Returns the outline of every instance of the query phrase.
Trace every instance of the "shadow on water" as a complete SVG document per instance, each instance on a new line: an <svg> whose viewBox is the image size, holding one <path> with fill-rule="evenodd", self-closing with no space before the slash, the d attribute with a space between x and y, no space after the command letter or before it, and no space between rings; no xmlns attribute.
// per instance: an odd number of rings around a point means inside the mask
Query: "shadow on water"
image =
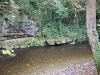
<svg viewBox="0 0 100 75"><path fill-rule="evenodd" d="M54 70L56 70L60 68L63 68L67 66L72 63L75 63L85 61L89 61L93 60L92 53L89 45L87 44L81 44L69 45L63 44L65 45L49 46L43 47L33 48L35 47L31 48L22 50L19 50L15 51L17 55L16 56L12 58L8 58L0 59L0 75L47 75ZM46 74L47 72L48 74Z"/></svg>

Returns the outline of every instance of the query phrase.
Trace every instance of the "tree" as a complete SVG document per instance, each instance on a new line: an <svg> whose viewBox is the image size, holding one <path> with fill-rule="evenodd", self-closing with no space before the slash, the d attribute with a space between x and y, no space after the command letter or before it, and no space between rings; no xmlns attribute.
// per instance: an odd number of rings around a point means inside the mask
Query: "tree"
<svg viewBox="0 0 100 75"><path fill-rule="evenodd" d="M86 0L86 25L88 40L89 38L89 43L92 49L92 52L94 50L95 42L95 37L93 33L94 30L95 32L96 28L96 0Z"/></svg>

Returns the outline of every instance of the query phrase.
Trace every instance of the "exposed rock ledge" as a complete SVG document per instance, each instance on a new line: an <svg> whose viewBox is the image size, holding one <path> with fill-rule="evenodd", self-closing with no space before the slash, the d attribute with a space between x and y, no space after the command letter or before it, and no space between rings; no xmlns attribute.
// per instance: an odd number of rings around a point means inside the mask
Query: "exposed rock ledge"
<svg viewBox="0 0 100 75"><path fill-rule="evenodd" d="M0 43L0 48L16 48L17 47L19 43L23 42L32 38L33 37L30 37L26 38L19 38L15 39L5 40L3 42L3 39Z"/></svg>
<svg viewBox="0 0 100 75"><path fill-rule="evenodd" d="M12 48L16 48L14 49L18 48L22 48L31 47L28 45L22 43L25 42L33 38L34 37L28 37L26 38L19 38L7 40L1 40L0 43L0 48L8 48L6 49ZM44 43L40 46L48 45L52 45L59 44L67 43L71 41L71 39L65 38L58 38L60 39L56 39L42 40L38 42L40 42Z"/></svg>

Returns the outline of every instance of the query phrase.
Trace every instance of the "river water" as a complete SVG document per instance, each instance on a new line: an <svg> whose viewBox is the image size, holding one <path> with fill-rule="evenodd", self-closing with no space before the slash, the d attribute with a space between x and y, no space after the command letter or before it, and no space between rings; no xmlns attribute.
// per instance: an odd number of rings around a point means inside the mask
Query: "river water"
<svg viewBox="0 0 100 75"><path fill-rule="evenodd" d="M85 61L89 61L93 60L93 58L91 50L89 45L87 44L81 44L69 45L65 44L63 45L52 46L40 47L36 48L32 47L34 48L29 48L25 49L17 50L15 52L17 55L14 57L10 58L6 57L2 57L2 59L0 59L0 75L50 75L51 72L58 70L62 68L64 68L69 65L71 64L80 62Z"/></svg>

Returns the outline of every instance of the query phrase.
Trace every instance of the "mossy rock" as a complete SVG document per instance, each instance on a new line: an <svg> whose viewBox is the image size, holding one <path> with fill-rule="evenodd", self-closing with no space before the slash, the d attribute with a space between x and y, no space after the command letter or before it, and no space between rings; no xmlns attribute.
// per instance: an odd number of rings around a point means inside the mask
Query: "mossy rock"
<svg viewBox="0 0 100 75"><path fill-rule="evenodd" d="M46 40L47 44L50 45L55 45L55 40L53 39L49 39L51 40Z"/></svg>

